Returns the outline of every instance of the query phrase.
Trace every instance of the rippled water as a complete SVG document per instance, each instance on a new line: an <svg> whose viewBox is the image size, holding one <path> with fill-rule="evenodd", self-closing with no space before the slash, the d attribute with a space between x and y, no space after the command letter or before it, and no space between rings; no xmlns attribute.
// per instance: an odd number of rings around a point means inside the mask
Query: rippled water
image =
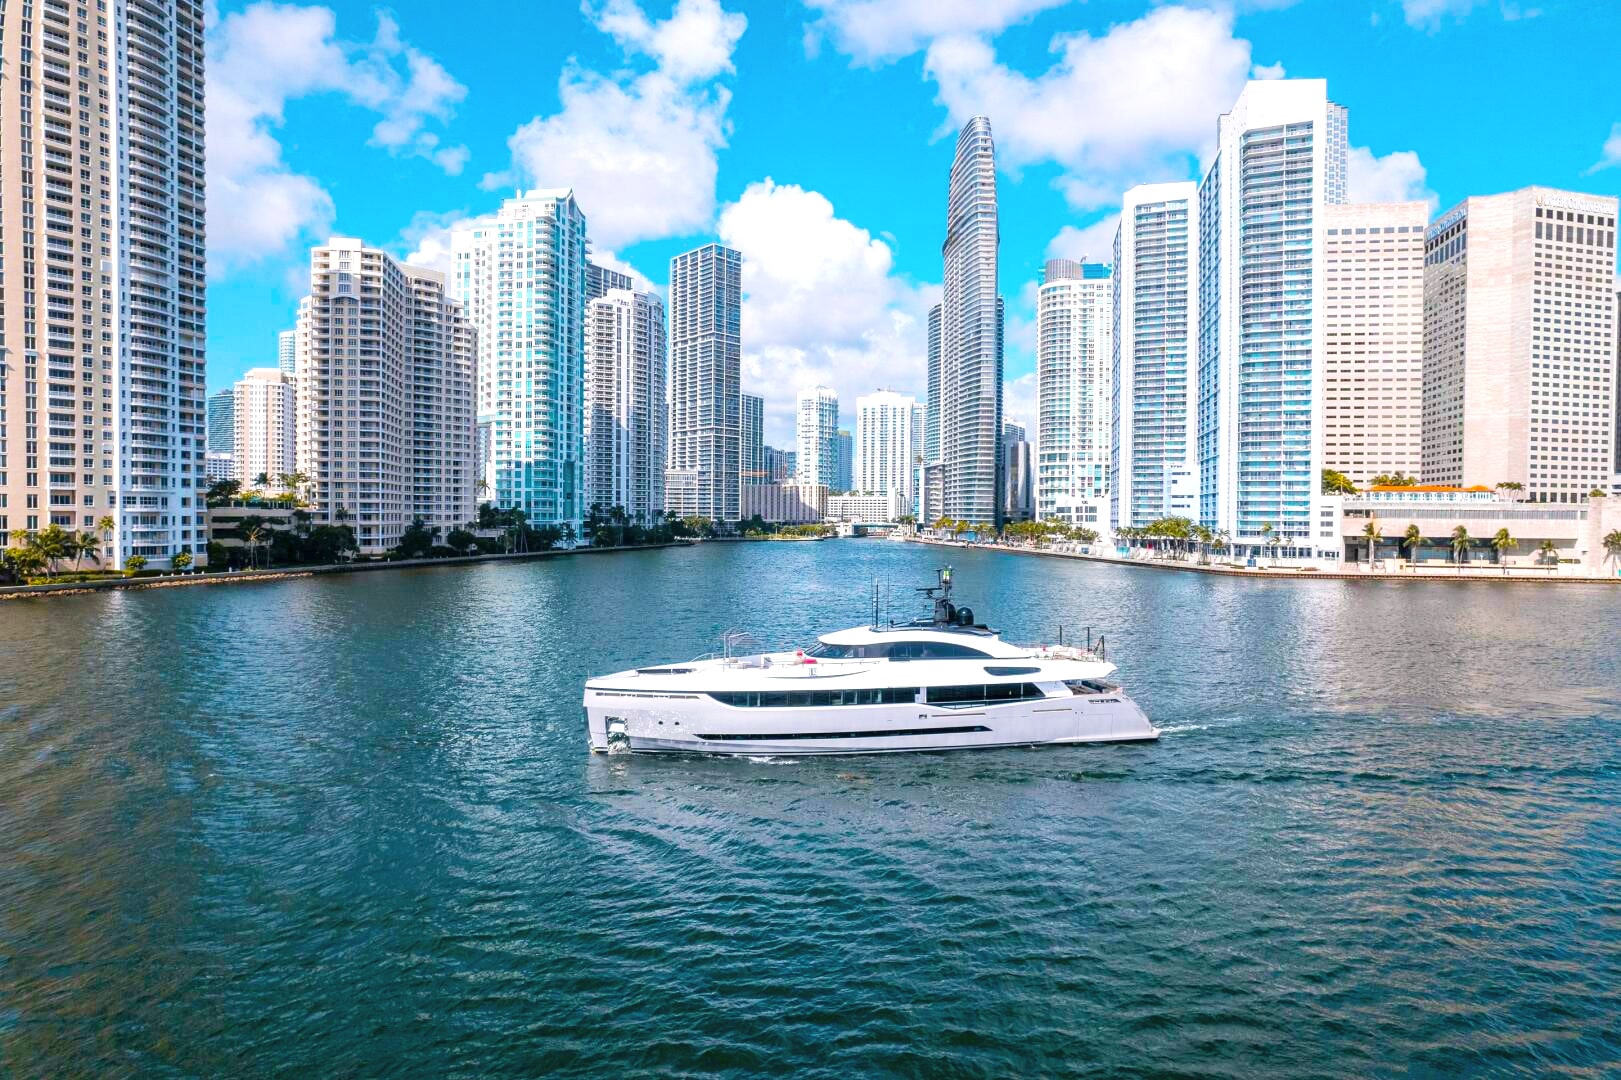
<svg viewBox="0 0 1621 1080"><path fill-rule="evenodd" d="M1169 1075L1612 1074L1621 1069L1621 599L1615 588L1251 581L955 551L960 594L1016 640L1103 629L1129 688L1167 733L1159 744L783 762L587 755L579 690L586 674L710 651L723 628L742 624L773 645L866 620L873 577L891 582L899 614L941 553L877 541L752 545L0 604L0 1075L294 1073L992 1076L1141 1071Z"/></svg>

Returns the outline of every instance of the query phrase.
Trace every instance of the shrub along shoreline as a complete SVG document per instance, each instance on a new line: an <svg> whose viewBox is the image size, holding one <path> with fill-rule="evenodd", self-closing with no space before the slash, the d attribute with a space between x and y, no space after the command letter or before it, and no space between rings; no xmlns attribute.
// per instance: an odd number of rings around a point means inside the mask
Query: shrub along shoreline
<svg viewBox="0 0 1621 1080"><path fill-rule="evenodd" d="M691 546L691 540L674 540L657 543L619 546L561 548L539 551L424 558L383 560L210 573L147 575L78 582L67 582L38 585L0 586L0 600L78 595L111 590L132 590L225 584L263 583L330 574L341 574L571 556L654 550L666 548Z"/></svg>

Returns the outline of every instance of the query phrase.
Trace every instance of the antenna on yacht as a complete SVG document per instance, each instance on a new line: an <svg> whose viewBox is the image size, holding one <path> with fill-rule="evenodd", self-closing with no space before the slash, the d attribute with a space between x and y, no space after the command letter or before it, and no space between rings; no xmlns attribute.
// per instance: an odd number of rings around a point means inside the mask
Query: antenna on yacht
<svg viewBox="0 0 1621 1080"><path fill-rule="evenodd" d="M879 626L879 580L875 577L873 581L872 604L872 619L871 626L875 631Z"/></svg>

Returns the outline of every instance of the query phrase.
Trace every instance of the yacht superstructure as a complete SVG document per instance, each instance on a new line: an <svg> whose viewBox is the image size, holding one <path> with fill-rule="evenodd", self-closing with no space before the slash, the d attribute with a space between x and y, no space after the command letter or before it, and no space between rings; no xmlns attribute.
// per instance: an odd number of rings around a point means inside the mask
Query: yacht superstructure
<svg viewBox="0 0 1621 1080"><path fill-rule="evenodd" d="M951 571L943 569L936 586L923 590L934 602L933 617L906 623L863 626L822 635L810 649L711 658L634 669L588 680L584 695L591 750L764 755L855 754L1071 743L1157 740L1159 732L1117 683L1103 647L1012 644L950 601Z"/></svg>

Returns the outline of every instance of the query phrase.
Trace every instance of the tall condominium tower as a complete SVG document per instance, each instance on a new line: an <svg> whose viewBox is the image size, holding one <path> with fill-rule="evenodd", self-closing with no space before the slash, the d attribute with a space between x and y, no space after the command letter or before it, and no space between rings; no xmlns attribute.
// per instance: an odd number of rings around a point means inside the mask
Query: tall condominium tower
<svg viewBox="0 0 1621 1080"><path fill-rule="evenodd" d="M585 417L587 506L622 507L634 521L648 521L662 513L664 504L664 473L667 450L666 417L666 332L663 303L656 293L613 288L588 303L586 322L586 390Z"/></svg>
<svg viewBox="0 0 1621 1080"><path fill-rule="evenodd" d="M846 429L839 429L836 434L836 460L833 490L847 492L851 490L853 481L854 442L852 433Z"/></svg>
<svg viewBox="0 0 1621 1080"><path fill-rule="evenodd" d="M353 525L362 553L378 553L396 545L404 528L416 519L441 532L472 519L476 478L474 455L475 337L458 304L446 297L443 274L398 264L388 254L354 239L335 238L311 252L311 294L300 304L296 388L296 465L307 477L320 523Z"/></svg>
<svg viewBox="0 0 1621 1080"><path fill-rule="evenodd" d="M1617 198L1532 187L1501 195L1469 198L1436 220L1428 229L1424 278L1423 479L1440 484L1522 484L1528 500L1575 503L1612 482L1616 332L1614 308Z"/></svg>
<svg viewBox="0 0 1621 1080"><path fill-rule="evenodd" d="M234 454L235 426L234 420L235 392L233 388L218 391L208 396L206 408L207 431L206 436L206 452L213 454Z"/></svg>
<svg viewBox="0 0 1621 1080"><path fill-rule="evenodd" d="M798 394L796 433L798 478L802 483L819 484L833 490L845 490L838 487L838 423L839 405L836 391L823 385L801 389Z"/></svg>
<svg viewBox="0 0 1621 1080"><path fill-rule="evenodd" d="M741 401L740 376L741 253L712 243L672 258L670 286L670 443L665 497L667 508L682 516L697 515L717 521L736 521L740 514Z"/></svg>
<svg viewBox="0 0 1621 1080"><path fill-rule="evenodd" d="M482 468L489 498L497 507L524 509L531 522L580 525L584 513L583 442L584 323L588 279L586 221L570 189L535 190L504 202L495 220L454 232L452 290L476 328L479 345L478 415L488 430L489 457Z"/></svg>
<svg viewBox="0 0 1621 1080"><path fill-rule="evenodd" d="M291 377L296 373L297 342L295 328L278 332L278 369Z"/></svg>
<svg viewBox="0 0 1621 1080"><path fill-rule="evenodd" d="M1034 516L1034 457L1032 445L1028 440L1025 425L1012 421L1004 421L1002 438L1005 476L1004 483L1004 514L1007 521L1028 521Z"/></svg>
<svg viewBox="0 0 1621 1080"><path fill-rule="evenodd" d="M741 443L740 460L741 480L743 484L766 483L768 479L764 454L765 447L763 443L764 401L762 397L748 394L741 394Z"/></svg>
<svg viewBox="0 0 1621 1080"><path fill-rule="evenodd" d="M1002 494L1001 430L1003 385L1002 310L997 288L999 230L993 142L990 121L976 116L961 129L949 177L948 228L943 248L944 278L940 320L940 399L939 428L943 513L952 518L994 525L1001 521Z"/></svg>
<svg viewBox="0 0 1621 1080"><path fill-rule="evenodd" d="M1329 510L1320 493L1323 447L1325 206L1346 202L1347 110L1329 100L1323 79L1250 82L1219 122L1217 153L1199 189L1198 455L1200 478L1200 520L1248 545L1281 536L1288 552L1319 552L1337 557L1341 551L1337 523L1317 512Z"/></svg>
<svg viewBox="0 0 1621 1080"><path fill-rule="evenodd" d="M47 526L100 533L99 522L110 515L116 524L101 553L103 566L118 567L135 554L159 568L180 551L206 557L204 389L204 60L202 0L107 0L94 6L41 0L0 6L0 230L5 274L0 281L0 545Z"/></svg>
<svg viewBox="0 0 1621 1080"><path fill-rule="evenodd" d="M910 512L914 491L915 458L918 448L914 441L918 406L914 397L886 389L857 398L851 491L898 496Z"/></svg>
<svg viewBox="0 0 1621 1080"><path fill-rule="evenodd" d="M1137 186L1125 194L1115 240L1113 281L1114 327L1111 366L1109 491L1111 527L1140 527L1169 516L1198 518L1194 360L1198 311L1198 190L1194 182Z"/></svg>
<svg viewBox="0 0 1621 1080"><path fill-rule="evenodd" d="M1057 259L1047 261L1037 299L1037 363L1038 409L1035 492L1037 518L1107 529L1109 514L1110 404L1113 322L1113 287L1108 266Z"/></svg>
<svg viewBox="0 0 1621 1080"><path fill-rule="evenodd" d="M236 479L257 486L261 475L267 477L266 483L275 485L279 477L295 471L296 441L295 393L292 378L278 368L252 368L233 387L233 453L236 465Z"/></svg>
<svg viewBox="0 0 1621 1080"><path fill-rule="evenodd" d="M1324 208L1326 266L1323 310L1325 321L1324 404L1324 465L1347 475L1359 487L1379 475L1401 473L1415 477L1421 474L1424 253L1428 208L1422 201L1405 203L1332 205Z"/></svg>
<svg viewBox="0 0 1621 1080"><path fill-rule="evenodd" d="M632 279L628 274L588 262L586 266L586 302L588 303L614 289L634 291Z"/></svg>

